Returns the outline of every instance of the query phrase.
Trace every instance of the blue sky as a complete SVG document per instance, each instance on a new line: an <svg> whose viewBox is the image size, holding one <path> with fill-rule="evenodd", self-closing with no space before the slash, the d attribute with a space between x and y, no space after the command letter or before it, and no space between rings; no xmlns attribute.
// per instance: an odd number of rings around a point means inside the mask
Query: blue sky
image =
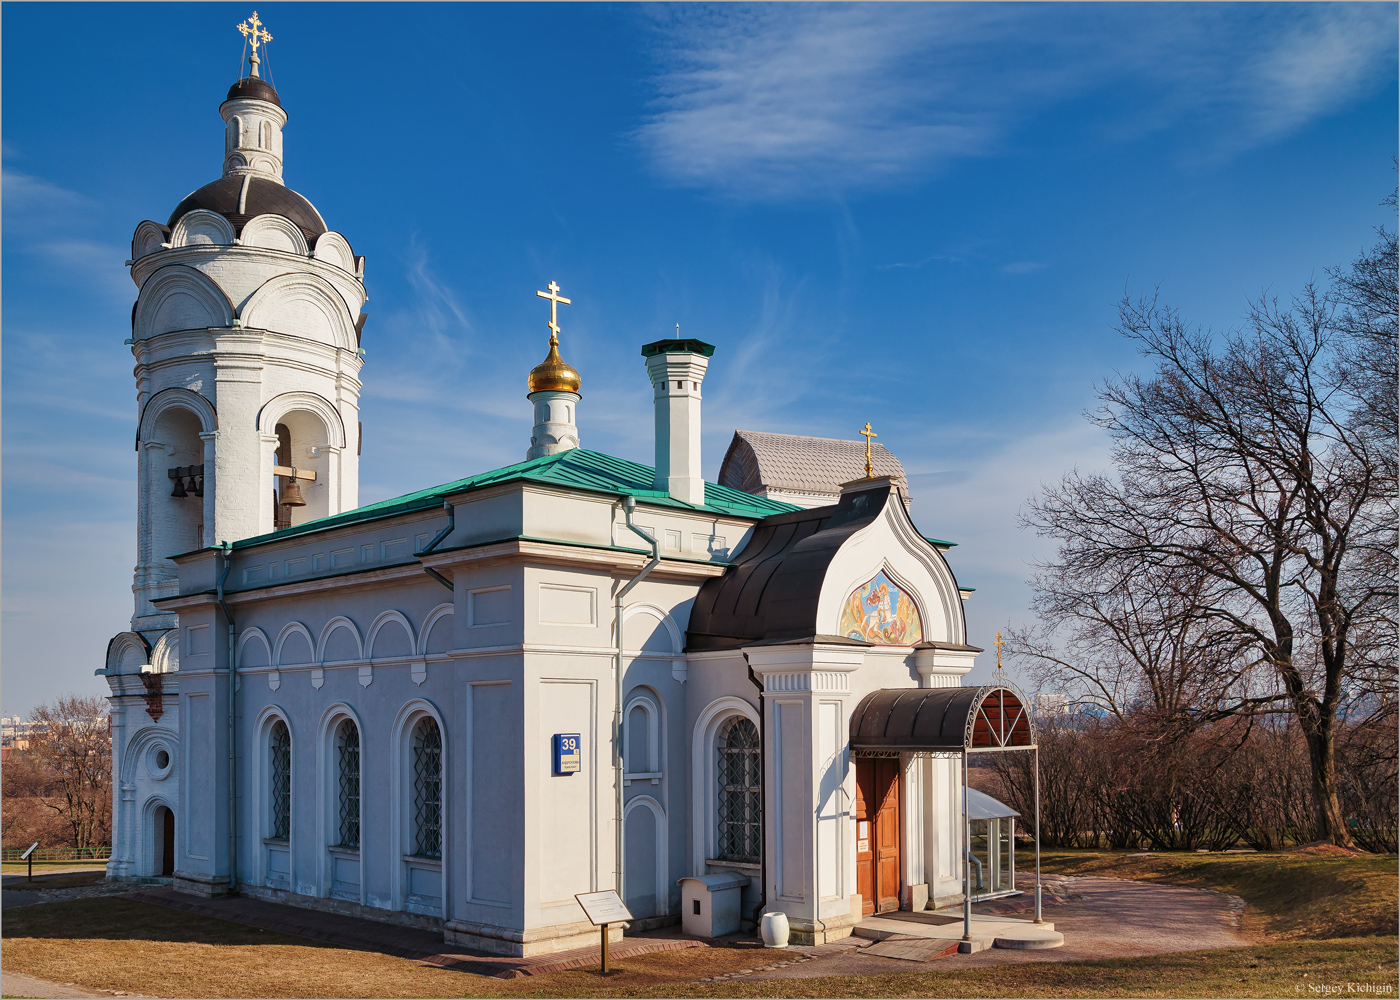
<svg viewBox="0 0 1400 1000"><path fill-rule="evenodd" d="M967 608L971 642L989 647L995 629L1026 619L1028 563L1047 549L1015 524L1023 500L1070 467L1103 468L1106 443L1083 419L1096 381L1139 361L1110 327L1119 297L1154 290L1204 325L1230 327L1261 292L1285 296L1363 249L1387 216L1397 138L1396 6L1385 4L691 6L270 4L257 7L273 36L268 67L288 113L285 176L368 261L362 501L367 502L520 460L530 438L524 374L544 355L547 313L533 292L554 278L575 303L561 314L563 355L582 372L581 436L585 446L650 463L651 400L638 347L675 329L719 345L705 386L705 473L713 479L734 427L852 438L868 419L910 472L915 518L925 533L960 542L949 558L961 581L978 589ZM137 222L165 219L184 194L218 176L223 142L217 106L238 73L244 5L3 5L3 712L17 713L66 691L97 693L106 641L128 623L134 548L135 396L127 338L134 289L123 266Z"/></svg>

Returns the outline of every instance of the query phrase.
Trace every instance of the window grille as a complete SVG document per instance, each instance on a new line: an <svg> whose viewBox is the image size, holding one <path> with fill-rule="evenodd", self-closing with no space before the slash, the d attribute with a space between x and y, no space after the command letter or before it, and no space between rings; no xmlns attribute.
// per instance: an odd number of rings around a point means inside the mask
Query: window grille
<svg viewBox="0 0 1400 1000"><path fill-rule="evenodd" d="M277 720L272 727L269 742L270 758L271 838L284 840L289 839L290 819L290 795L291 753L289 732L285 722Z"/></svg>
<svg viewBox="0 0 1400 1000"><path fill-rule="evenodd" d="M360 747L358 729L352 720L346 719L339 726L337 732L338 780L339 798L339 847L358 848L360 843Z"/></svg>
<svg viewBox="0 0 1400 1000"><path fill-rule="evenodd" d="M760 862L762 810L760 772L759 739L757 727L745 717L733 717L720 731L717 748L718 822L718 859L755 864Z"/></svg>
<svg viewBox="0 0 1400 1000"><path fill-rule="evenodd" d="M415 827L415 856L437 858L441 856L441 762L442 739L436 720L425 718L415 726L412 740L413 746Z"/></svg>

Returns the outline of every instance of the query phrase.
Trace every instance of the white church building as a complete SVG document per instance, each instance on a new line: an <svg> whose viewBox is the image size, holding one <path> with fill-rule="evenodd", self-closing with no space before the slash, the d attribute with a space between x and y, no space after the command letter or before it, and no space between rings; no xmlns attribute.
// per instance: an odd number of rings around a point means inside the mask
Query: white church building
<svg viewBox="0 0 1400 1000"><path fill-rule="evenodd" d="M111 640L103 673L111 689L114 766L112 878L165 881L188 894L233 893L443 931L446 942L499 954L537 955L597 941L574 894L618 886L641 929L679 921L682 877L731 872L744 876L743 915L783 910L799 944L842 938L867 913L962 900L962 773L954 759L900 752L852 754L852 718L876 692L959 687L979 650L967 642L962 590L946 558L950 544L925 537L910 519L904 469L880 445L738 431L716 484L701 478L702 385L724 351L698 340L664 339L642 346L635 384L655 400L655 467L588 450L580 374L560 357L559 286L550 284L548 357L523 379L535 420L520 463L361 507L357 494L365 258L283 179L284 110L276 90L258 75L256 48L249 72L220 105L226 137L222 176L181 200L165 223L140 222L131 245L139 513L132 627Z"/></svg>

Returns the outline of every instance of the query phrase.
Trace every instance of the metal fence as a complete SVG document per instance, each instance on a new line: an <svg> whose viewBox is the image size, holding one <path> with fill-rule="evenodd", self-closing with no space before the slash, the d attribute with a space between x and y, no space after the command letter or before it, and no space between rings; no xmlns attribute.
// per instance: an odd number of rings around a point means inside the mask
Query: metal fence
<svg viewBox="0 0 1400 1000"><path fill-rule="evenodd" d="M57 848L36 848L31 856L35 862L90 861L105 861L110 859L111 847L101 847L82 849L67 847ZM0 848L0 861L9 862L21 862L25 848Z"/></svg>

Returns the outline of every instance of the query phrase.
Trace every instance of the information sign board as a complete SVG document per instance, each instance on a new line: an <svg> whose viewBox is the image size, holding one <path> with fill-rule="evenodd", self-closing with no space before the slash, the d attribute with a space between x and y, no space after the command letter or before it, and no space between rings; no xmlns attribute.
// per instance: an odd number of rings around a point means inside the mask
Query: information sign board
<svg viewBox="0 0 1400 1000"><path fill-rule="evenodd" d="M581 772L581 739L579 733L571 734L553 734L552 741L553 773L557 775L567 775Z"/></svg>
<svg viewBox="0 0 1400 1000"><path fill-rule="evenodd" d="M613 923L630 921L634 918L614 889L594 892L575 894L576 899L593 925L598 926Z"/></svg>

